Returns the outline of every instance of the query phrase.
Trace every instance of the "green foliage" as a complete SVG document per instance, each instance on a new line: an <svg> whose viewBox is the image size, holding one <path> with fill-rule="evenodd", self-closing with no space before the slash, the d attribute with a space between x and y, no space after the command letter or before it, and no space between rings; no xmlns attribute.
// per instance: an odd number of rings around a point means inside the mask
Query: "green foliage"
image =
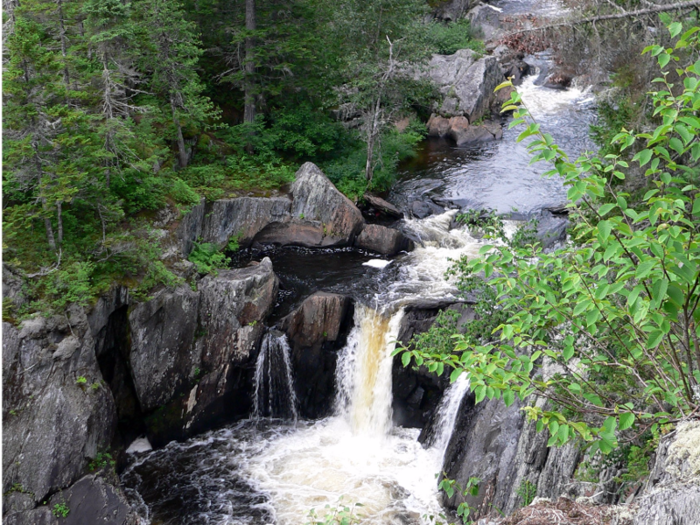
<svg viewBox="0 0 700 525"><path fill-rule="evenodd" d="M644 51L655 55L662 70L672 63L681 83L672 86L665 75L655 80L660 89L650 94L661 125L649 133L619 132L613 140L623 151L640 141L644 146L632 159L645 169L651 188L639 202L633 203L626 194L616 191L613 181L624 178L630 164L613 154L601 159L585 155L573 162L534 121L529 123L518 139L534 138L529 145L535 160L549 161L555 167L546 174L562 176L568 191L570 215L574 219L573 244L553 253L544 253L537 243L522 247L502 243L483 246L480 257L459 261L457 270L468 276L483 274L505 318L490 334L457 336L453 352L439 356L423 355L425 362L438 362L454 370L453 377L467 371L477 402L487 399L502 399L507 405L536 393L550 400L554 408L523 407L529 418L537 422L537 431L549 430L549 445L561 445L576 437L588 445L591 453L598 451L607 454L645 430L656 434L661 427L693 414L699 408L700 354L699 338L700 270L700 189L696 186L698 161L700 157L700 122L696 116L700 95L700 62L680 65L679 51L691 57L700 49L698 26L684 32L680 23L669 24L670 36L678 38L674 48L651 46ZM515 110L514 126L527 123L528 113L516 91L503 110ZM421 355L413 350L411 360Z"/></svg>
<svg viewBox="0 0 700 525"><path fill-rule="evenodd" d="M351 525L360 523L362 519L362 515L357 513L357 510L363 506L361 503L356 503L349 506L342 503L342 496L337 505L333 507L326 505L322 514L318 514L315 509L311 509L308 516L309 518L305 525Z"/></svg>
<svg viewBox="0 0 700 525"><path fill-rule="evenodd" d="M427 24L426 34L426 38L432 50L436 53L446 55L451 55L461 49L470 49L482 54L485 50L483 41L477 38L472 30L468 19L464 18L459 20L446 23L434 21Z"/></svg>
<svg viewBox="0 0 700 525"><path fill-rule="evenodd" d="M84 376L77 376L79 377L75 380L78 385L82 385L87 384L87 378Z"/></svg>
<svg viewBox="0 0 700 525"><path fill-rule="evenodd" d="M230 263L230 259L223 254L214 243L195 243L194 247L188 258L190 262L194 263L199 274L204 274L214 273L217 269L225 268Z"/></svg>
<svg viewBox="0 0 700 525"><path fill-rule="evenodd" d="M534 499L536 495L537 490L537 486L528 480L523 480L523 481L517 491L517 495L521 498L522 502L522 506L527 506L531 504Z"/></svg>
<svg viewBox="0 0 700 525"><path fill-rule="evenodd" d="M474 497L478 496L480 490L479 485L481 481L480 478L474 477L470 477L465 487L461 487L461 485L454 480L442 478L438 486L439 490L444 491L448 498L452 498L455 493L461 493L465 498L469 496ZM476 510L465 501L459 504L457 508L457 514L461 519L464 524L474 523L468 517Z"/></svg>
<svg viewBox="0 0 700 525"><path fill-rule="evenodd" d="M56 517L65 518L69 515L70 509L65 502L61 502L54 505L52 510L52 514Z"/></svg>
<svg viewBox="0 0 700 525"><path fill-rule="evenodd" d="M112 469L116 466L116 462L113 458L111 454L107 452L98 452L95 458L90 462L88 467L90 471L94 471L101 470L108 467Z"/></svg>

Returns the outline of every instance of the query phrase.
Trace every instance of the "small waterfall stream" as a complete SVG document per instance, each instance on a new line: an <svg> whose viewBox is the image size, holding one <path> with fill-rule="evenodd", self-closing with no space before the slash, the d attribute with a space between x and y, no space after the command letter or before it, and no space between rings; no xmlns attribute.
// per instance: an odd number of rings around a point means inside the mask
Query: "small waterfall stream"
<svg viewBox="0 0 700 525"><path fill-rule="evenodd" d="M253 418L258 419L265 417L298 420L297 403L293 380L292 366L290 360L290 349L285 333L274 331L270 331L264 336L259 355L257 359L254 380L254 401Z"/></svg>

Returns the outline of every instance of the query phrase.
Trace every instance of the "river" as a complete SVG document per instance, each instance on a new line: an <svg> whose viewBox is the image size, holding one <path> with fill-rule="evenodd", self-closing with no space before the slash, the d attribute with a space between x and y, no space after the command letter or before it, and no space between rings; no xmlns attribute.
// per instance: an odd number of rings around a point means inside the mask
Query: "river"
<svg viewBox="0 0 700 525"><path fill-rule="evenodd" d="M427 524L442 511L436 482L459 403L468 385L465 378L448 388L439 409L436 435L425 448L418 441L419 430L396 427L391 419L392 392L391 355L405 307L416 301L456 299L455 286L443 276L456 257L476 254L483 242L453 224L457 209L422 219L404 219L398 226L420 241L415 250L378 264L374 255L354 249L313 251L300 249L276 250L269 255L285 289L272 320L281 318L312 291L323 290L351 295L356 300L355 325L339 358L336 374L337 397L333 415L318 421L298 420L294 407L271 408L294 399L286 393L294 370L287 369L258 388L258 394L273 387L282 394L273 402L268 395L262 403L270 409L261 415L285 415L285 419L254 418L154 451L134 455L121 477L128 497L138 509L143 524L297 525L311 522L310 509L323 516L327 506L362 504L363 524ZM447 141L427 140L419 157L406 165L391 197L396 203L420 195L451 202L462 208L484 208L527 215L545 207L564 204L565 192L560 179L541 177L547 166L533 165L524 145L516 143L517 130L505 130L503 140L471 147L457 147ZM594 116L592 97L580 89L552 90L536 85L537 75L527 77L519 90L535 119L572 155L589 148L588 126ZM284 342L270 340L266 357L288 365ZM259 364L258 382L264 381L265 363Z"/></svg>

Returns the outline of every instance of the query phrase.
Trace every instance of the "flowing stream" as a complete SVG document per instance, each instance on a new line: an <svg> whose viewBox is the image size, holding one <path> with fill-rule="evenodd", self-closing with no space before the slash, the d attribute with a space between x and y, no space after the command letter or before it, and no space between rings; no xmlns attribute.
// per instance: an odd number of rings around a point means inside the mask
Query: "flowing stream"
<svg viewBox="0 0 700 525"><path fill-rule="evenodd" d="M337 397L333 416L317 421L297 420L292 384L293 377L286 338L277 332L268 332L257 364L255 401L257 417L161 449L136 455L121 476L127 495L137 508L143 524L298 525L310 522L310 509L322 516L327 505L362 503L363 524L428 524L427 516L442 512L436 482L462 397L468 389L468 378L464 375L447 390L439 407L433 436L424 447L417 441L419 431L392 425L392 353L406 307L417 302L456 300L455 284L443 275L455 258L476 254L484 242L454 224L456 209L423 219L405 219L400 226L420 242L414 251L374 265L371 254L348 249L313 252L293 248L272 253L273 264L287 291L278 308L284 314L308 294L319 289L352 295L356 301L355 324L339 357L336 372ZM502 141L460 148L443 141L427 141L421 157L407 166L391 197L396 201L426 195L462 206L528 213L566 201L561 180L540 178L545 166L531 165L524 145L516 144L517 130L507 130ZM536 77L531 75L519 89L534 117L573 155L590 147L587 128L593 116L590 95L575 88L565 91L544 89L535 84ZM509 221L508 228L514 231L516 224Z"/></svg>

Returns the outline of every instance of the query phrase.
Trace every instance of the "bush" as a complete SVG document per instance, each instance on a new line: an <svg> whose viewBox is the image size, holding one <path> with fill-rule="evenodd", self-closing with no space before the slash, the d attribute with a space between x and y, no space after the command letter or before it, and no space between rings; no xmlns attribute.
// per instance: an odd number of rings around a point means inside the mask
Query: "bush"
<svg viewBox="0 0 700 525"><path fill-rule="evenodd" d="M611 140L623 151L640 141L644 145L632 160L645 169L651 188L639 203L628 202L629 195L616 191L612 181L625 178L628 163L612 153L603 159L585 156L573 161L532 121L517 139L535 138L529 145L535 160L547 160L555 166L546 175L563 177L568 193L570 215L576 221L571 245L552 253L543 253L537 242L525 247L504 243L482 247L479 258L459 261L457 270L468 278L483 274L506 318L492 333L476 337L457 335L454 353L438 355L411 350L409 358L440 363L452 370L452 380L466 371L477 401L502 398L506 405L535 393L552 401L552 410L531 406L523 408L540 431L549 430L549 445L561 445L576 437L588 444L591 452L611 453L622 441L634 441L647 430L656 439L666 426L700 410L700 349L697 326L700 321L700 188L696 185L700 146L700 123L695 110L700 93L700 62L680 67L678 52L690 57L700 49L700 27L682 34L672 50L652 45L644 51L656 56L662 70L673 62L683 87L670 85L665 76L655 80L660 89L652 93L655 114L664 121L651 133L621 132ZM516 91L503 110L516 110L514 125L525 123L529 117ZM682 33L681 23L668 25L673 38ZM640 469L638 456L629 458Z"/></svg>
<svg viewBox="0 0 700 525"><path fill-rule="evenodd" d="M225 256L218 248L215 244L209 243L196 243L188 258L190 262L194 263L197 269L200 274L208 274L214 272L218 269L226 267L230 263L230 259Z"/></svg>
<svg viewBox="0 0 700 525"><path fill-rule="evenodd" d="M450 55L461 49L470 49L482 54L485 50L483 41L477 39L467 19L461 19L457 21L445 23L435 21L428 24L426 32L426 39L431 47L437 54Z"/></svg>

